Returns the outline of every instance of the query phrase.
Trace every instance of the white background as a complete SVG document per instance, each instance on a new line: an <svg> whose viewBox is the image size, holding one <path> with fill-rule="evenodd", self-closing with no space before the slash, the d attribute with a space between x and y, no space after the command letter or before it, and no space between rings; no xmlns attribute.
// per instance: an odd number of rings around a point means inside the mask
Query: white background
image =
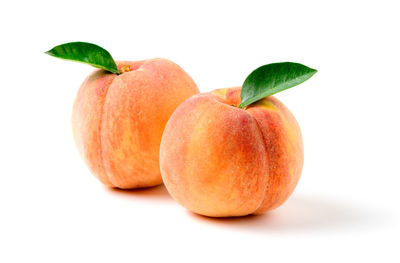
<svg viewBox="0 0 400 263"><path fill-rule="evenodd" d="M3 1L0 5L1 48L0 143L0 262L258 262L399 262L400 173L399 106L400 95L399 12L396 1L230 1L70 1ZM241 84L252 70L264 64L282 61L299 62L319 70L313 78L301 85L277 95L293 112L301 126L305 145L305 164L302 177L294 194L283 206L263 216L253 216L235 219L211 219L192 214L173 201L163 186L144 190L128 191L111 190L104 187L91 175L76 151L72 138L70 123L72 105L81 82L92 70L91 66L57 59L42 53L56 45L72 41L84 41L96 43L109 50L115 59L130 60L163 57L173 60L187 71L197 83L202 92Z"/></svg>

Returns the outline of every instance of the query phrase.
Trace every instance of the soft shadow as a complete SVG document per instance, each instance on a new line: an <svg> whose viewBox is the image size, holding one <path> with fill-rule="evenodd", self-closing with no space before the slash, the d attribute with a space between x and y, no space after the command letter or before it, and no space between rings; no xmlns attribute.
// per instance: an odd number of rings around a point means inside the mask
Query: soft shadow
<svg viewBox="0 0 400 263"><path fill-rule="evenodd" d="M243 217L223 218L215 218L207 217L187 212L198 221L241 230L260 232L308 231L313 230L334 230L340 228L352 229L380 224L385 216L384 213L380 213L371 208L362 207L349 203L340 203L330 200L322 199L319 197L306 197L296 196L288 200L285 204L278 208L263 215L251 215Z"/></svg>
<svg viewBox="0 0 400 263"><path fill-rule="evenodd" d="M158 186L150 187L146 188L132 189L106 188L109 193L123 197L130 198L143 198L147 200L154 200L173 201L172 197L169 194L167 190L164 185L160 185Z"/></svg>

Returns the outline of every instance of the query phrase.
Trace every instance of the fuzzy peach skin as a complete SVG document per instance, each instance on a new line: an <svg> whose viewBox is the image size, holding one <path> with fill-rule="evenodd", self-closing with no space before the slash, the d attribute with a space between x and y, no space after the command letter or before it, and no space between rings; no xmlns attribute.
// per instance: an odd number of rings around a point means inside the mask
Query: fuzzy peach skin
<svg viewBox="0 0 400 263"><path fill-rule="evenodd" d="M118 75L101 70L96 70L84 81L77 95L73 109L72 120L73 134L78 150L94 175L105 185L120 188L134 188L154 186L162 183L159 166L159 148L163 130L170 116L179 104L199 91L196 85L187 73L174 63L165 59L153 59L135 62L125 61L117 62L118 67L122 74Z"/></svg>
<svg viewBox="0 0 400 263"><path fill-rule="evenodd" d="M216 90L210 93L199 94L187 100L179 106L172 115L165 128L162 138L160 149L160 165L162 177L165 185L169 192L178 202L189 210L202 215L214 217L243 216L250 214L259 214L280 206L292 193L299 179L303 164L303 146L301 133L297 122L292 114L282 103L272 96L263 99L244 109L237 108L240 102L240 87Z"/></svg>

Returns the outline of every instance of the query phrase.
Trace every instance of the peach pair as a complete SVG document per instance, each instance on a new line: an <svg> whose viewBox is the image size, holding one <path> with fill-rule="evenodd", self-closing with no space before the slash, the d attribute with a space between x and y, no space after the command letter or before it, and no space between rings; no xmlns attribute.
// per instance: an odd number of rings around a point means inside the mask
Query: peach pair
<svg viewBox="0 0 400 263"><path fill-rule="evenodd" d="M287 108L275 98L270 96L250 105L244 109L238 108L240 101L240 88L223 89L196 95L199 91L196 85L187 73L174 63L164 59L154 59L136 62L122 61L117 63L120 75L109 73L103 70L96 70L82 84L74 104L72 122L74 136L78 149L94 175L105 185L124 189L154 186L164 182L170 194L182 205L193 212L208 216L223 217L262 213L278 206L286 200L295 188L301 172L303 161L303 148L300 130L296 120Z"/></svg>

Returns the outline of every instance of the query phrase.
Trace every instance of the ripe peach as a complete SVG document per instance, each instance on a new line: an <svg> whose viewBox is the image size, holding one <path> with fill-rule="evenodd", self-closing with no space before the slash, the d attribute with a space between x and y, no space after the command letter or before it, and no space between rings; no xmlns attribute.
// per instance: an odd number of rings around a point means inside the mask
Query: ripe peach
<svg viewBox="0 0 400 263"><path fill-rule="evenodd" d="M183 102L174 112L168 122L163 134L160 149L160 165L163 181L169 192L178 202L188 209L199 214L216 217L239 216L262 213L280 206L292 193L299 179L303 164L303 148L301 132L295 118L283 104L271 95L243 109L237 107L240 102L240 88L218 89L210 93L199 94Z"/></svg>
<svg viewBox="0 0 400 263"><path fill-rule="evenodd" d="M120 188L133 188L154 186L162 183L159 167L159 148L163 130L171 114L181 102L200 91L189 75L173 62L165 59L152 59L137 62L123 61L116 63L122 74L118 75L101 70L95 70L84 82L79 91L73 108L72 123L74 138L79 151L92 172L103 184Z"/></svg>

